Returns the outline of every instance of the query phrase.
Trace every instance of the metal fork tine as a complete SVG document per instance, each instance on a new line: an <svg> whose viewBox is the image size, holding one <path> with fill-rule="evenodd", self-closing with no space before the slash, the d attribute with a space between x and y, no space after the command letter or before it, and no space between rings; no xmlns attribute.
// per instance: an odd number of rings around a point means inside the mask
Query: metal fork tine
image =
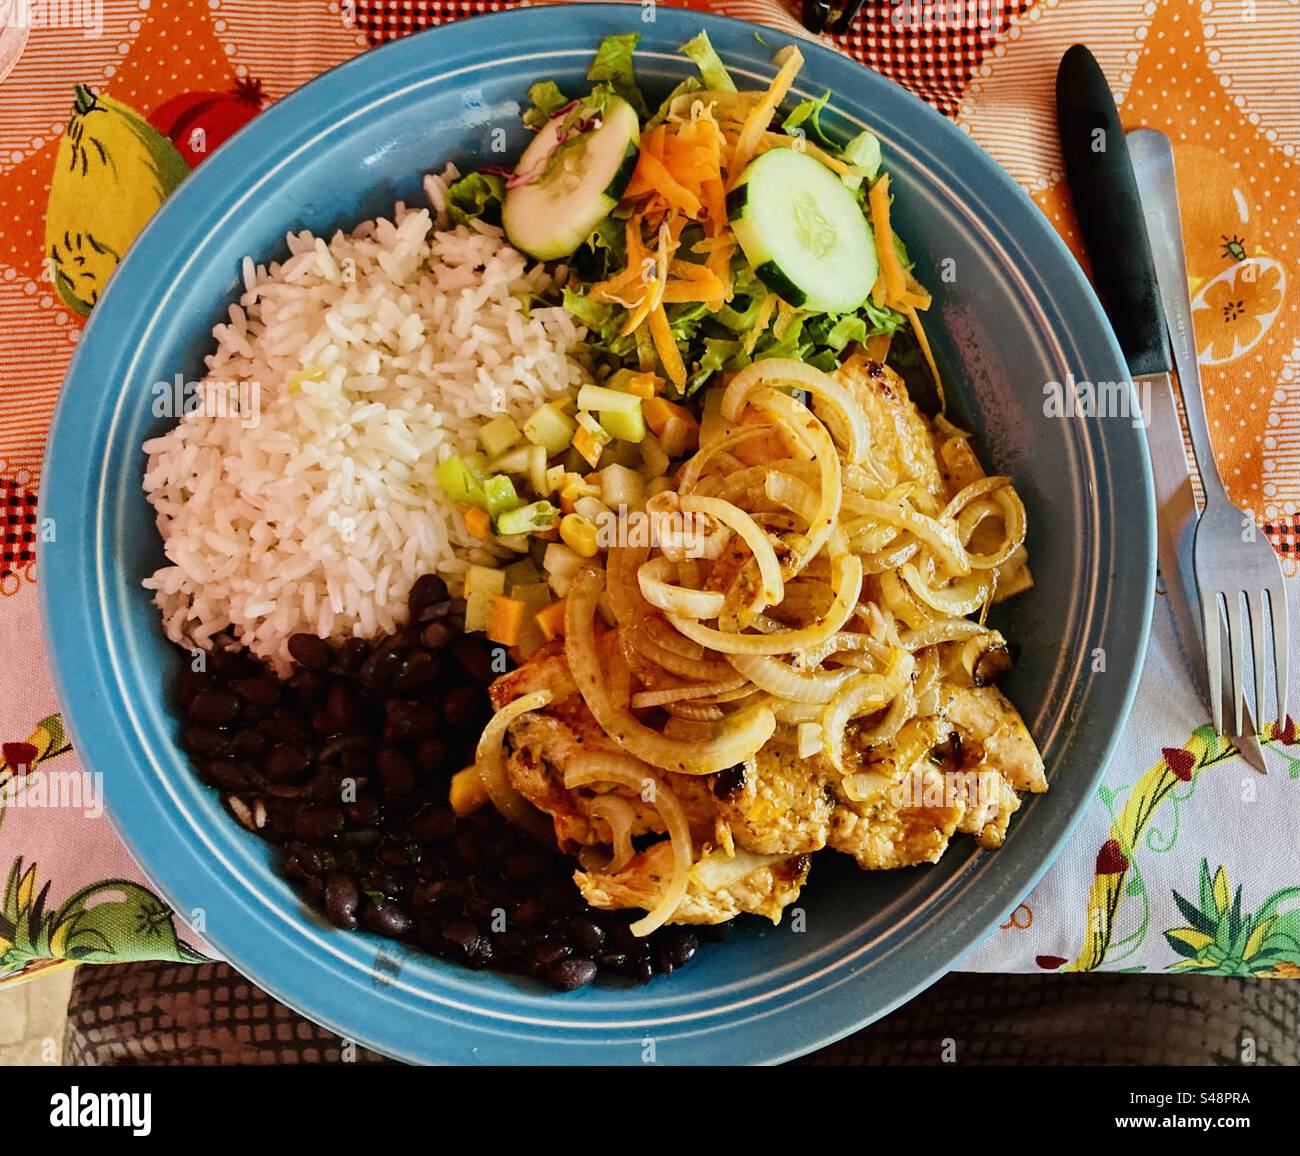
<svg viewBox="0 0 1300 1156"><path fill-rule="evenodd" d="M1244 696L1243 673L1243 624L1239 593L1234 591L1226 595L1226 603L1230 664L1230 693L1232 697L1232 709L1234 717L1233 736L1239 736L1243 728L1243 702Z"/></svg>
<svg viewBox="0 0 1300 1156"><path fill-rule="evenodd" d="M1288 642L1289 636L1287 603L1285 587L1269 587L1268 592L1273 624L1273 640L1276 692L1278 711L1278 726L1285 726L1287 718L1288 678Z"/></svg>
<svg viewBox="0 0 1300 1156"><path fill-rule="evenodd" d="M1203 632L1208 671L1208 682L1213 724L1216 734L1223 735L1222 714L1222 664L1220 642L1220 625L1219 596L1217 592L1202 592Z"/></svg>
<svg viewBox="0 0 1300 1156"><path fill-rule="evenodd" d="M1253 674L1255 702L1252 715L1256 728L1262 727L1265 716L1264 712L1265 628L1263 591L1247 591L1246 596L1253 656Z"/></svg>

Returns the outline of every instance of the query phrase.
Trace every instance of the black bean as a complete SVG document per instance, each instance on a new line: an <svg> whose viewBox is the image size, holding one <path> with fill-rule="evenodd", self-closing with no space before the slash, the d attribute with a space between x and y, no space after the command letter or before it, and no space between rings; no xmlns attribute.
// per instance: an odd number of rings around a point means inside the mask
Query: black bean
<svg viewBox="0 0 1300 1156"><path fill-rule="evenodd" d="M240 708L239 699L234 695L225 691L209 688L200 692L191 703L188 712L189 716L194 722L211 726L225 725L233 722L238 717Z"/></svg>
<svg viewBox="0 0 1300 1156"><path fill-rule="evenodd" d="M271 741L259 731L250 728L246 728L236 732L230 744L230 750L232 755L252 760L261 760L271 748Z"/></svg>
<svg viewBox="0 0 1300 1156"><path fill-rule="evenodd" d="M545 970L545 979L559 991L572 991L591 983L597 974L597 965L589 959L581 958L560 959Z"/></svg>
<svg viewBox="0 0 1300 1156"><path fill-rule="evenodd" d="M388 688L395 674L402 665L403 659L401 653L394 649L380 649L364 660L357 673L357 678L362 687L372 695L382 695Z"/></svg>
<svg viewBox="0 0 1300 1156"><path fill-rule="evenodd" d="M575 913L582 910L585 904L580 892L569 876L550 878L543 882L538 889L537 894L541 901L554 912L565 913Z"/></svg>
<svg viewBox="0 0 1300 1156"><path fill-rule="evenodd" d="M432 703L403 699L394 699L387 702L384 725L384 742L394 743L425 738L434 734L439 729L439 715Z"/></svg>
<svg viewBox="0 0 1300 1156"><path fill-rule="evenodd" d="M337 668L341 671L350 673L355 672L370 652L369 644L365 640L358 638L351 638L344 641L338 649L335 659Z"/></svg>
<svg viewBox="0 0 1300 1156"><path fill-rule="evenodd" d="M601 949L605 942L606 934L603 928L592 919L582 916L574 916L566 922L566 932L578 950L586 954L593 954Z"/></svg>
<svg viewBox="0 0 1300 1156"><path fill-rule="evenodd" d="M274 742L298 741L308 738L311 733L311 725L299 712L278 707L268 716L259 722L258 728Z"/></svg>
<svg viewBox="0 0 1300 1156"><path fill-rule="evenodd" d="M466 636L457 640L452 649L455 658L471 677L482 686L486 686L496 679L497 672L492 669L493 659L488 646L481 638Z"/></svg>
<svg viewBox="0 0 1300 1156"><path fill-rule="evenodd" d="M324 670L330 663L332 656L330 645L323 639L310 633L299 633L291 636L287 645L290 656L305 670L314 671Z"/></svg>
<svg viewBox="0 0 1300 1156"><path fill-rule="evenodd" d="M363 889L374 894L394 898L401 896L405 892L405 887L401 878L397 873L378 867L371 867L364 872L361 882Z"/></svg>
<svg viewBox="0 0 1300 1156"><path fill-rule="evenodd" d="M432 650L438 650L445 646L449 639L451 634L450 630L442 622L434 621L424 626L420 636L422 644Z"/></svg>
<svg viewBox="0 0 1300 1156"><path fill-rule="evenodd" d="M354 826L367 827L374 827L379 823L382 813L382 805L377 796L369 793L359 793L354 800L343 803L344 814L348 823Z"/></svg>
<svg viewBox="0 0 1300 1156"><path fill-rule="evenodd" d="M385 799L393 799L410 793L415 787L415 767L411 759L396 747L386 746L380 748L375 760L375 768L382 784Z"/></svg>
<svg viewBox="0 0 1300 1156"><path fill-rule="evenodd" d="M424 608L417 617L415 624L421 626L435 622L444 622L452 631L459 631L464 629L463 615L458 616L455 612L454 603L449 601L442 603L437 603Z"/></svg>
<svg viewBox="0 0 1300 1156"><path fill-rule="evenodd" d="M642 941L634 934L626 923L619 923L607 928L607 941L610 950L629 955L639 951Z"/></svg>
<svg viewBox="0 0 1300 1156"><path fill-rule="evenodd" d="M272 748L263 765L266 777L275 782L289 782L299 778L306 772L310 765L310 756L300 747L291 743L281 743Z"/></svg>
<svg viewBox="0 0 1300 1156"><path fill-rule="evenodd" d="M318 703L328 687L328 676L322 672L311 670L298 673L291 679L290 684L295 699L299 706L310 707Z"/></svg>
<svg viewBox="0 0 1300 1156"><path fill-rule="evenodd" d="M450 755L450 748L448 742L436 736L420 740L415 750L415 759L422 776L431 777L446 769Z"/></svg>
<svg viewBox="0 0 1300 1156"><path fill-rule="evenodd" d="M366 903L361 912L361 922L368 930L387 937L396 938L405 934L411 929L412 920L409 914L397 904L386 900L372 901Z"/></svg>
<svg viewBox="0 0 1300 1156"><path fill-rule="evenodd" d="M418 844L404 840L392 839L381 842L375 852L376 860L388 867L413 867L418 865L422 857L422 851Z"/></svg>
<svg viewBox="0 0 1300 1156"><path fill-rule="evenodd" d="M695 932L684 928L673 927L668 929L662 933L664 946L665 957L672 967L677 968L685 966L697 953L699 940Z"/></svg>
<svg viewBox="0 0 1300 1156"><path fill-rule="evenodd" d="M548 939L538 943L529 950L528 955L530 967L539 971L572 955L572 947L560 939Z"/></svg>
<svg viewBox="0 0 1300 1156"><path fill-rule="evenodd" d="M468 886L464 881L457 879L441 879L426 886L423 890L426 903L432 907L458 907L469 897L470 891Z"/></svg>
<svg viewBox="0 0 1300 1156"><path fill-rule="evenodd" d="M499 955L518 955L524 952L532 940L525 931L509 928L495 935L494 944Z"/></svg>
<svg viewBox="0 0 1300 1156"><path fill-rule="evenodd" d="M514 915L514 921L525 927L531 927L542 923L547 919L548 913L543 904L535 898L529 898L519 905Z"/></svg>
<svg viewBox="0 0 1300 1156"><path fill-rule="evenodd" d="M493 908L511 909L519 904L519 896L515 889L505 882L490 875L475 875L469 881L472 890Z"/></svg>
<svg viewBox="0 0 1300 1156"><path fill-rule="evenodd" d="M270 706L279 701L282 686L278 679L270 675L260 675L234 681L229 685L232 691L247 702L261 706Z"/></svg>
<svg viewBox="0 0 1300 1156"><path fill-rule="evenodd" d="M325 911L329 919L337 926L344 929L351 929L357 926L356 912L360 897L355 881L345 873L338 871L333 871L325 878L324 903ZM314 636L299 635L298 638Z"/></svg>
<svg viewBox="0 0 1300 1156"><path fill-rule="evenodd" d="M453 860L464 873L472 873L479 868L480 860L480 850L478 842L471 833L462 830L452 840L450 844L450 850Z"/></svg>
<svg viewBox="0 0 1300 1156"><path fill-rule="evenodd" d="M305 804L299 807L294 815L292 825L295 835L303 839L321 839L344 829L344 817L341 807L325 805Z"/></svg>
<svg viewBox="0 0 1300 1156"><path fill-rule="evenodd" d="M206 670L195 671L190 664L186 663L182 666L177 679L176 694L177 704L186 711L196 696L210 685L211 680Z"/></svg>
<svg viewBox="0 0 1300 1156"><path fill-rule="evenodd" d="M457 827L456 817L450 809L431 804L421 810L411 821L407 829L409 836L421 843L441 843L449 839L455 834Z"/></svg>
<svg viewBox="0 0 1300 1156"><path fill-rule="evenodd" d="M243 791L250 786L248 771L251 765L245 762L216 759L206 765L204 778L212 785L222 790L233 792Z"/></svg>
<svg viewBox="0 0 1300 1156"><path fill-rule="evenodd" d="M648 983L653 978L654 970L650 959L642 958L631 962L627 973L636 982L640 984Z"/></svg>
<svg viewBox="0 0 1300 1156"><path fill-rule="evenodd" d="M606 951L600 953L597 957L597 962L601 968L611 972L620 973L624 972L629 964L629 957L625 954L617 952Z"/></svg>
<svg viewBox="0 0 1300 1156"><path fill-rule="evenodd" d="M492 957L493 951L490 937L468 920L454 920L443 926L441 934L442 941L449 954L475 968L485 967Z"/></svg>
<svg viewBox="0 0 1300 1156"><path fill-rule="evenodd" d="M200 726L190 726L183 731L181 737L182 744L188 752L194 755L211 757L224 754L230 741L230 736L214 727Z"/></svg>
<svg viewBox="0 0 1300 1156"><path fill-rule="evenodd" d="M357 691L351 683L342 679L337 679L332 682L326 695L325 708L326 713L334 724L333 729L340 731L352 731L361 724L361 705Z"/></svg>
<svg viewBox="0 0 1300 1156"><path fill-rule="evenodd" d="M511 858L504 864L504 872L507 878L516 884L525 885L535 883L549 873L552 865L552 857L541 850L524 850Z"/></svg>
<svg viewBox="0 0 1300 1156"><path fill-rule="evenodd" d="M473 686L462 684L450 689L443 698L443 711L448 727L457 731L463 731L473 727L485 712L485 700L481 690Z"/></svg>
<svg viewBox="0 0 1300 1156"><path fill-rule="evenodd" d="M426 607L447 602L449 593L446 583L440 576L433 574L424 574L414 582L408 596L408 605L412 618L416 618Z"/></svg>
<svg viewBox="0 0 1300 1156"><path fill-rule="evenodd" d="M698 939L709 942L719 942L726 939L730 933L731 928L729 922L711 925L700 925L697 930Z"/></svg>
<svg viewBox="0 0 1300 1156"><path fill-rule="evenodd" d="M390 685L392 693L404 696L413 696L418 694L434 682L440 672L440 664L428 651L417 650L406 657L401 663L392 678Z"/></svg>
<svg viewBox="0 0 1300 1156"><path fill-rule="evenodd" d="M229 679L238 677L249 669L249 663L245 652L237 649L229 649L222 647L215 647L207 652L206 663L211 674L219 678Z"/></svg>

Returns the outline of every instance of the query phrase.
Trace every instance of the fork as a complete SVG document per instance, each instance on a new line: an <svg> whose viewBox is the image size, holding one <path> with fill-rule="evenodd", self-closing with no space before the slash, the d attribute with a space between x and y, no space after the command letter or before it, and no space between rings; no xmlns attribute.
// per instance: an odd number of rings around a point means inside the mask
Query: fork
<svg viewBox="0 0 1300 1156"><path fill-rule="evenodd" d="M1240 605L1245 599L1252 647L1255 719L1263 722L1265 657L1265 595L1272 629L1273 673L1278 725L1286 724L1289 643L1286 593L1280 563L1268 539L1257 534L1254 520L1229 499L1216 463L1207 422L1196 351L1171 143L1163 133L1144 129L1126 134L1132 161L1144 169L1142 204L1196 465L1201 478L1205 505L1196 527L1193 546L1193 566L1200 594L1213 726L1223 736L1223 640L1226 632L1229 657L1227 691L1237 734L1242 734L1245 691L1243 674L1245 622Z"/></svg>

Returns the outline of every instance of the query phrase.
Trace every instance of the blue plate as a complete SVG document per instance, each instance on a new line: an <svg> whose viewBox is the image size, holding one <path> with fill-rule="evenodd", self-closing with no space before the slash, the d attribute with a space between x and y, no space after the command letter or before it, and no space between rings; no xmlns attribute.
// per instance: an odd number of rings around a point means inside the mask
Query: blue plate
<svg viewBox="0 0 1300 1156"><path fill-rule="evenodd" d="M528 84L548 76L575 93L603 35L640 31L639 76L656 97L694 69L674 50L703 27L737 76L761 85L772 75L771 54L789 38L734 21L659 6L652 24L630 5L521 9L444 26L367 53L312 82L259 116L188 178L138 238L93 313L60 396L42 486L43 512L58 528L42 559L42 606L52 662L75 742L88 767L103 773L113 820L158 889L246 975L309 1018L392 1056L413 1061L641 1063L650 1039L659 1064L779 1061L827 1044L896 1007L949 969L1003 920L1051 863L1087 803L1128 712L1148 632L1153 583L1153 503L1144 433L1127 420L1045 417L1043 386L1053 380L1123 381L1128 375L1101 309L1074 261L1046 220L998 166L951 123L900 88L827 49L800 42L807 59L797 95L834 94L824 123L844 138L866 125L880 136L896 192L895 221L935 298L929 326L956 415L975 428L983 455L1015 480L1028 508L1036 588L1010 605L1002 628L1024 648L1009 688L1044 752L1052 787L1017 814L1005 847L992 854L959 837L938 866L865 875L841 856L820 855L803 899L803 931L750 921L679 974L640 988L593 987L563 996L500 974L470 972L365 934L336 932L308 911L273 869L270 849L236 825L185 765L166 689L178 663L140 581L164 560L142 487L141 443L164 425L150 414L153 382L199 378L212 327L237 292L241 257L276 258L289 228L323 232L420 199L420 174L455 159L463 168L503 157L489 151L490 127L505 128L511 158L525 142L517 112Z"/></svg>

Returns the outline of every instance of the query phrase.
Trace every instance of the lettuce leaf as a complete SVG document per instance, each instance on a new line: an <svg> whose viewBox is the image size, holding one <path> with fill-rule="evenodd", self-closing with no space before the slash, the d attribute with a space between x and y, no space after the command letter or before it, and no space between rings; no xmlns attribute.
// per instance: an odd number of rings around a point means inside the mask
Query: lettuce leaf
<svg viewBox="0 0 1300 1156"><path fill-rule="evenodd" d="M661 104L656 112L645 125L645 129L649 130L666 121L670 109L673 102L677 97L691 93L703 91L704 86L697 78L692 76L684 79L675 86Z"/></svg>
<svg viewBox="0 0 1300 1156"><path fill-rule="evenodd" d="M532 106L523 113L522 120L525 125L535 130L541 129L558 110L568 103L568 99L552 80L542 80L531 85L527 91L527 97Z"/></svg>
<svg viewBox="0 0 1300 1156"><path fill-rule="evenodd" d="M630 33L621 35L606 37L598 47L593 61L587 73L587 79L595 84L607 82L615 92L632 106L641 118L649 116L649 110L637 83L633 61L633 53L640 39L640 33Z"/></svg>
<svg viewBox="0 0 1300 1156"><path fill-rule="evenodd" d="M835 148L834 142L826 136L820 125L819 116L831 96L829 89L820 98L802 101L783 119L782 126L787 135L796 135L795 130L804 131L800 128L806 121L820 144L829 148Z"/></svg>
<svg viewBox="0 0 1300 1156"><path fill-rule="evenodd" d="M737 90L735 84L705 31L701 31L698 35L681 47L682 53L695 63L700 72L705 87L710 90L733 92Z"/></svg>
<svg viewBox="0 0 1300 1156"><path fill-rule="evenodd" d="M869 183L874 182L879 171L882 159L879 140L870 132L865 130L847 143L841 154L842 159L854 167L854 172L842 176L843 182L849 187L855 189L860 187L864 178Z"/></svg>
<svg viewBox="0 0 1300 1156"><path fill-rule="evenodd" d="M500 224L500 213L505 193L505 182L499 175L474 172L463 177L449 186L447 190L447 201L449 216L454 224L463 225L474 219L485 218L495 224Z"/></svg>

